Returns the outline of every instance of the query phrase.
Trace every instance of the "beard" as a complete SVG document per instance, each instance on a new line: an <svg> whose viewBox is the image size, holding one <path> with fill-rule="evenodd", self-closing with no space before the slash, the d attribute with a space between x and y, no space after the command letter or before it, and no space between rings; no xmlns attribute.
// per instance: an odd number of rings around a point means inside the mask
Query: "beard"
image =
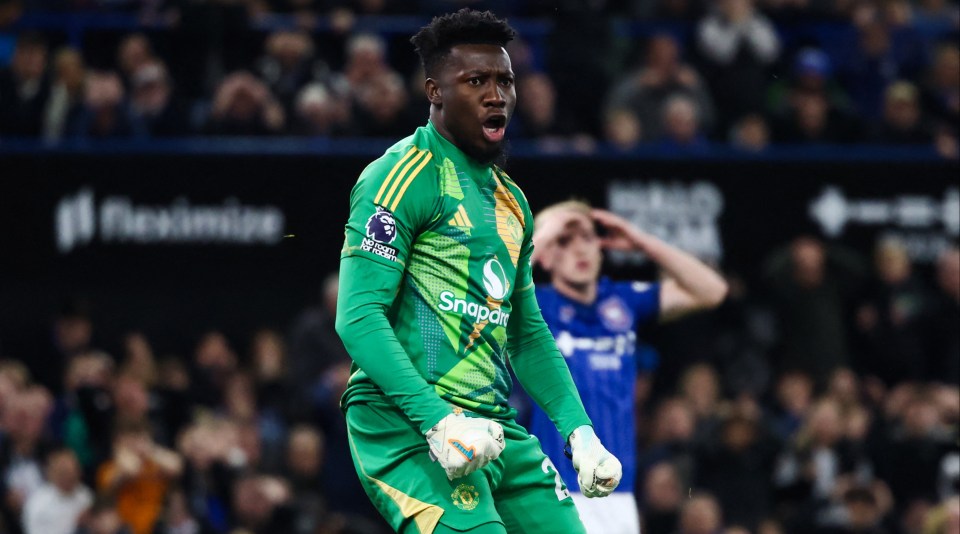
<svg viewBox="0 0 960 534"><path fill-rule="evenodd" d="M482 164L493 164L500 168L504 168L508 159L510 148L510 141L505 139L491 150L483 151L468 150L462 149L470 157Z"/></svg>

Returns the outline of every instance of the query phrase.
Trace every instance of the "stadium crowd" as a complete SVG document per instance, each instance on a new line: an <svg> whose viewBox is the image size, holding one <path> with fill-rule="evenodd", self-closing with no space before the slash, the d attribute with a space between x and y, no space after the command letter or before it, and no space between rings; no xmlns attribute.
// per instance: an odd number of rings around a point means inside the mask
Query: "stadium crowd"
<svg viewBox="0 0 960 534"><path fill-rule="evenodd" d="M665 150L695 152L724 144L753 153L773 144L863 143L935 147L942 156L957 157L960 119L960 8L952 0L670 0L470 2L435 0L390 3L380 0L246 0L209 2L70 0L1 0L0 5L0 136L23 136L46 139L154 138L195 135L228 136L399 137L425 122L427 108L414 55L404 33L372 32L357 21L370 14L386 22L408 15L426 16L465 4L549 26L510 44L510 51L518 77L519 104L509 135L552 150L590 152L602 147L625 152L644 146ZM142 31L87 28L80 39L51 23L34 32L16 21L27 15L54 11L72 13L135 12Z"/></svg>
<svg viewBox="0 0 960 534"><path fill-rule="evenodd" d="M646 534L823 533L948 534L960 530L960 250L946 250L932 271L915 272L903 246L891 240L879 243L872 263L835 245L804 236L769 255L764 282L754 288L730 278L731 295L719 309L640 334L646 348L636 389L639 435L637 496ZM330 534L386 532L355 475L338 400L349 376L349 359L333 327L338 277L326 278L317 304L298 315L285 332L264 328L238 340L210 330L178 354L155 354L146 334L132 331L120 340L99 339L90 302L70 300L51 321L49 344L27 354L3 354L0 365L0 532L35 534Z"/></svg>

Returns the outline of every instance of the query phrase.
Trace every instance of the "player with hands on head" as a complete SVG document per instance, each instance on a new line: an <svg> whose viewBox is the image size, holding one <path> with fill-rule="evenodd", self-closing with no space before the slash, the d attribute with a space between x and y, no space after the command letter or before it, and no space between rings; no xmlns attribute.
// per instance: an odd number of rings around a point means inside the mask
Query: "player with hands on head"
<svg viewBox="0 0 960 534"><path fill-rule="evenodd" d="M549 415L534 407L529 427L568 483L577 480L580 491L572 493L588 533L637 534L641 526L633 494L636 475L635 451L636 447L634 404L638 365L636 359L636 329L643 323L676 319L687 313L720 305L728 288L722 277L696 258L643 231L616 214L591 207L582 201L566 201L545 208L536 216L533 260L550 275L550 284L539 286L536 292L543 316L567 363L593 426L573 433L566 441L554 431ZM600 276L604 250L641 251L665 274L660 283L616 282ZM606 484L604 479L614 472L623 480L619 486ZM568 444L574 464L562 461ZM601 500L588 498L607 494L611 496ZM609 450L598 444L602 440Z"/></svg>
<svg viewBox="0 0 960 534"><path fill-rule="evenodd" d="M533 215L519 186L500 168L504 159L504 135L516 103L513 69L504 46L516 35L512 27L490 13L466 9L436 18L412 38L427 76L423 86L430 105L428 122L365 168L353 190L341 259L336 328L354 362L342 401L354 465L369 497L393 529L399 532L425 534L585 533L577 510L556 468L532 435L515 421L516 410L507 403L513 384L506 360L525 389L550 418L554 429L572 442L574 461L598 496L612 491L621 476L617 462L599 443L557 345L540 312L532 282Z"/></svg>

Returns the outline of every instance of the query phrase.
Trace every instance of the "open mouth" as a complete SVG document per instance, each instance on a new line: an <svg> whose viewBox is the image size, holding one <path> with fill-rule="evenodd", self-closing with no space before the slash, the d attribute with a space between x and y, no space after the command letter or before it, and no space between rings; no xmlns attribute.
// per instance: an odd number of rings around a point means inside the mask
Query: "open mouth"
<svg viewBox="0 0 960 534"><path fill-rule="evenodd" d="M505 131L506 121L506 117L502 115L496 115L488 118L483 124L483 135L488 142L497 143L503 140Z"/></svg>

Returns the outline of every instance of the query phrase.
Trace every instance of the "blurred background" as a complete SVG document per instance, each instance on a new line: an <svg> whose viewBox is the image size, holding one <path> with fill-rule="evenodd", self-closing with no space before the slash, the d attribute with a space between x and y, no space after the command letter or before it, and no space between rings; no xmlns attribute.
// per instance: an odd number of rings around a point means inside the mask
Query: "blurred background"
<svg viewBox="0 0 960 534"><path fill-rule="evenodd" d="M960 148L960 7L951 0L594 0L590 1L180 0L0 0L0 534L379 533L387 531L357 482L338 405L350 363L333 329L338 259L350 188L366 164L427 119L422 77L409 37L433 15L468 6L507 15L521 36L508 47L518 79L518 107L508 132L512 148L507 170L523 187L533 209L575 196L609 209L721 269L731 286L730 298L717 310L639 333L643 344L636 400L640 433L638 499L646 533L959 533L960 525L958 422L960 418ZM604 271L615 278L654 279L658 274L642 255L610 255Z"/></svg>

